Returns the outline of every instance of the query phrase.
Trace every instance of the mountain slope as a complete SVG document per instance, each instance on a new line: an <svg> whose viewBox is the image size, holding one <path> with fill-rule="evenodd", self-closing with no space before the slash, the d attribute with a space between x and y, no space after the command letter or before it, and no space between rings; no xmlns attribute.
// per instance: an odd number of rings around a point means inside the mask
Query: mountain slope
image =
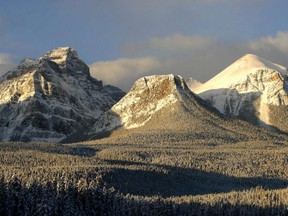
<svg viewBox="0 0 288 216"><path fill-rule="evenodd" d="M45 54L37 59L24 59L16 69L7 73L0 78L0 141L41 141L58 142L79 130L86 130L94 124L95 120L102 112L107 110L116 103L119 96L119 92L109 91L103 86L101 82L90 76L89 69L87 65L78 57L77 53L74 49L68 47L58 48Z"/></svg>
<svg viewBox="0 0 288 216"><path fill-rule="evenodd" d="M177 140L182 139L186 140L201 139L207 140L212 139L222 140L223 142L241 139L247 139L250 137L258 138L265 137L267 134L273 136L271 132L261 129L239 120L225 120L221 114L207 103L190 91L182 77L171 75L156 75L142 78L136 81L131 90L116 104L108 111L102 114L97 121L90 135L97 139L97 135L94 136L95 132L106 132L118 128L114 133L121 137L125 133L130 137L132 136L143 137L137 140L149 142L149 139L156 136L163 141L172 142L177 136Z"/></svg>
<svg viewBox="0 0 288 216"><path fill-rule="evenodd" d="M251 54L247 54L232 64L210 80L205 83L195 91L200 97L208 101L222 113L227 115L238 116L247 120L267 126L273 126L281 130L286 131L288 127L282 124L274 117L276 113L271 112L271 110L285 109L288 104L287 89L287 69L284 67L273 63L265 59Z"/></svg>

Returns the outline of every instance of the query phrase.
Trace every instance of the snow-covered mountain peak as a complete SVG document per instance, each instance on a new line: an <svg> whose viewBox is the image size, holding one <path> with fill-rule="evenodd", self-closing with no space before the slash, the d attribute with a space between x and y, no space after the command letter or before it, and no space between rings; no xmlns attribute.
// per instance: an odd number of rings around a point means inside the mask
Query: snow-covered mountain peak
<svg viewBox="0 0 288 216"><path fill-rule="evenodd" d="M181 76L171 74L169 75L158 75L148 76L138 79L133 86L129 92L116 104L107 112L103 115L101 120L97 121L95 128L96 131L103 130L110 130L117 127L122 127L128 129L132 128L136 128L144 125L148 122L155 113L163 108L173 105L174 103L182 101L185 96L192 93L187 86L184 80Z"/></svg>
<svg viewBox="0 0 288 216"><path fill-rule="evenodd" d="M89 75L89 68L78 56L74 49L68 47L66 48L58 48L45 54L41 57L37 59L25 58L16 69L8 72L0 78L0 141L9 141L13 140L30 141L45 141L58 142L79 131L90 128L101 113L109 109L123 96L124 92L117 88L112 86L103 86L101 81L99 81Z"/></svg>
<svg viewBox="0 0 288 216"><path fill-rule="evenodd" d="M183 78L176 75L171 74L169 75L158 75L148 76L138 79L133 86L128 94L121 99L118 103L113 106L111 110L121 116L121 120L125 128L132 128L141 126L145 124L150 118L152 114L164 107L177 101L177 92L181 92L187 90L189 91L187 86Z"/></svg>
<svg viewBox="0 0 288 216"><path fill-rule="evenodd" d="M271 62L265 59L260 57L253 54L247 54L242 57L226 68L221 72L208 81L198 88L197 87L196 93L201 93L212 89L229 88L237 83L240 83L245 81L249 75L257 73L258 71L262 71L265 73L273 72L273 71L278 73L283 76L286 76L287 72L286 68L280 65Z"/></svg>
<svg viewBox="0 0 288 216"><path fill-rule="evenodd" d="M238 68L243 70L246 69L258 68L267 69L271 69L279 71L281 73L285 73L287 72L286 68L280 65L274 63L256 55L252 54L247 54L235 62L236 63L238 64L234 65L240 67Z"/></svg>
<svg viewBox="0 0 288 216"><path fill-rule="evenodd" d="M79 58L77 53L76 50L70 47L61 47L57 48L44 54L43 57L51 60L59 64L65 61L70 58Z"/></svg>
<svg viewBox="0 0 288 216"><path fill-rule="evenodd" d="M288 96L287 91L288 87L287 80L288 76L287 69L280 65L276 64L258 56L251 54L247 54L236 61L217 75L202 85L195 91L199 96L208 101L223 114L242 117L255 122L265 123L267 125L274 125L279 124L271 121L271 116L270 107L288 105Z"/></svg>
<svg viewBox="0 0 288 216"><path fill-rule="evenodd" d="M131 91L141 91L146 90L150 91L151 90L153 91L158 90L162 92L162 95L168 93L169 93L173 90L179 88L179 89L183 89L187 88L186 84L184 80L181 76L177 75L170 74L168 75L158 75L146 76L137 80L131 89ZM156 92L153 93L156 94Z"/></svg>
<svg viewBox="0 0 288 216"><path fill-rule="evenodd" d="M46 59L54 62L58 64L61 69L65 72L73 74L80 75L84 74L86 75L90 75L88 66L79 58L77 53L76 50L70 47L60 47L46 53L38 59Z"/></svg>

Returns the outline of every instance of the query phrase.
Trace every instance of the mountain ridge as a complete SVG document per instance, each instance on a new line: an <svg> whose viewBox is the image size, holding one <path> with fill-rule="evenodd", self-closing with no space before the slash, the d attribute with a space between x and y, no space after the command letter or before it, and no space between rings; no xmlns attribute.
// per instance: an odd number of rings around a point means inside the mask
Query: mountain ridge
<svg viewBox="0 0 288 216"><path fill-rule="evenodd" d="M129 92L117 103L109 110L101 114L94 127L88 134L89 139L96 139L110 136L120 142L119 140L126 140L130 142L135 139L135 140L151 142L154 136L161 137L161 141L183 140L187 141L197 139L211 140L216 139L224 142L236 140L246 140L252 137L255 139L265 139L266 136L272 137L276 134L267 130L237 119L231 119L226 117L208 103L192 92L190 90L182 77L170 74L171 75L155 75L141 78L137 80ZM160 92L163 94L156 94Z"/></svg>

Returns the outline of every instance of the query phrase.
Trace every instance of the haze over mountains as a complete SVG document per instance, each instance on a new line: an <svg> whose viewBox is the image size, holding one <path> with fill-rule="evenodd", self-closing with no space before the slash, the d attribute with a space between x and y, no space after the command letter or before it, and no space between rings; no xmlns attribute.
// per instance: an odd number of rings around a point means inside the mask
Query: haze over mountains
<svg viewBox="0 0 288 216"><path fill-rule="evenodd" d="M207 140L212 137L224 140L258 138L276 135L272 132L268 131L236 119L229 119L223 115L236 116L254 122L259 122L285 131L287 126L281 119L272 117L271 112L281 112L287 115L285 109L288 102L286 90L287 69L254 55L247 55L243 57L208 82L202 84L192 79L188 80L189 89L182 77L175 75L157 75L140 78L126 95L119 88L109 85L103 86L102 82L90 76L89 68L78 56L74 48L65 47L53 50L36 59L25 59L15 70L10 71L0 78L0 102L0 141L36 141L59 142L70 137L87 134L82 138L77 136L79 140L94 136L105 131L138 129L142 131L168 134L179 133L188 139L200 137ZM195 95L190 89L194 90L199 96Z"/></svg>

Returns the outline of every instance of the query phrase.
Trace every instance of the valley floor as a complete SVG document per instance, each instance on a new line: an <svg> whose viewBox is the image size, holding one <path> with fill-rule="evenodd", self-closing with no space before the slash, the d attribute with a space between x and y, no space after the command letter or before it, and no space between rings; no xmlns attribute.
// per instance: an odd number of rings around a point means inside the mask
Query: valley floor
<svg viewBox="0 0 288 216"><path fill-rule="evenodd" d="M88 142L70 144L22 143L0 143L0 215L132 215L287 215L288 199L288 142L270 139L265 140L227 141L218 141L200 138L181 140L171 138L148 140L142 139L140 134L131 136L124 133L117 136Z"/></svg>

